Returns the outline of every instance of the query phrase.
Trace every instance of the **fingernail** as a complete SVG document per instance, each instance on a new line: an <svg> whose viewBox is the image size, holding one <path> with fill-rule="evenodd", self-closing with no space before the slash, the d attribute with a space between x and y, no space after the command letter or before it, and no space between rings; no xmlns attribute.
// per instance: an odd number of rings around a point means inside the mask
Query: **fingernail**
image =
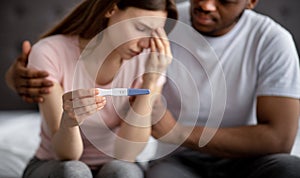
<svg viewBox="0 0 300 178"><path fill-rule="evenodd" d="M39 102L42 103L44 102L44 99L43 98L39 98Z"/></svg>

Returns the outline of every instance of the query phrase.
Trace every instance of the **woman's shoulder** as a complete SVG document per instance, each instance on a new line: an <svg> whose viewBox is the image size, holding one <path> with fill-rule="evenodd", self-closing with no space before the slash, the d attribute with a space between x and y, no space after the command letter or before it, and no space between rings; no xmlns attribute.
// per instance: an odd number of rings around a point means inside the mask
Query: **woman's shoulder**
<svg viewBox="0 0 300 178"><path fill-rule="evenodd" d="M52 36L46 37L41 39L36 43L33 45L31 51L29 55L29 62L33 64L43 63L62 64L60 63L66 60L60 60L63 59L68 59L72 58L77 59L77 55L79 54L78 41L76 44L76 42L78 38L75 36L58 35L54 35Z"/></svg>
<svg viewBox="0 0 300 178"><path fill-rule="evenodd" d="M40 39L38 42L33 45L33 50L34 48L43 49L54 50L61 49L78 48L78 37L76 36L70 36L58 34L59 35L54 35Z"/></svg>

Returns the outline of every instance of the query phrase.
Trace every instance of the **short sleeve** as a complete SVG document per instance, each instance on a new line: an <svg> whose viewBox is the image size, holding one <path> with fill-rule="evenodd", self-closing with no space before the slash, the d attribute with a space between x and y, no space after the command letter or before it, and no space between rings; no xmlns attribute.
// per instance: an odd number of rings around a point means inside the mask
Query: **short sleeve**
<svg viewBox="0 0 300 178"><path fill-rule="evenodd" d="M59 61L59 57L57 51L56 52L57 47L53 47L53 46L49 40L41 40L34 45L31 50L29 57L28 67L30 68L34 68L34 69L47 71L49 74L48 79L54 82L61 83L62 77L61 66Z"/></svg>
<svg viewBox="0 0 300 178"><path fill-rule="evenodd" d="M257 95L264 95L285 96L289 97L300 98L300 82L299 61L299 57L294 43L291 35L286 31L276 34L271 31L268 39L266 39L261 52L259 56L261 60L258 69L259 70L257 91Z"/></svg>

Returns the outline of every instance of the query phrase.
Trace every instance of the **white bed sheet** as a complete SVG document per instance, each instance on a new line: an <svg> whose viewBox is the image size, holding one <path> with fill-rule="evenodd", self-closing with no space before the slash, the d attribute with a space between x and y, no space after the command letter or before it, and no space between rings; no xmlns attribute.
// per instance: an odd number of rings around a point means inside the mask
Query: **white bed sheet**
<svg viewBox="0 0 300 178"><path fill-rule="evenodd" d="M31 158L34 154L39 143L40 119L38 112L30 111L0 111L0 178L16 178L21 177L23 171L27 163Z"/></svg>
<svg viewBox="0 0 300 178"><path fill-rule="evenodd" d="M34 111L0 111L0 178L17 178L21 177L23 171L27 163L31 158L34 154L39 143L40 119L39 113ZM300 156L300 132L298 132L297 138L293 149L291 154Z"/></svg>

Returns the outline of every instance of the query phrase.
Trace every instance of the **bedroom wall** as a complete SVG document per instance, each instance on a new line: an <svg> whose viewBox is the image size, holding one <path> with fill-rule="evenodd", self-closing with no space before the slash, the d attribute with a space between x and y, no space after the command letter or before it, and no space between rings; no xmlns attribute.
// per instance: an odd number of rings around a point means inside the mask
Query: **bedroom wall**
<svg viewBox="0 0 300 178"><path fill-rule="evenodd" d="M43 32L51 26L59 19L73 6L81 0L2 0L0 3L0 21L1 25L0 32L0 93L0 110L27 109L35 109L37 105L31 104L27 104L20 99L17 94L13 92L5 85L4 76L6 70L13 61L19 54L21 50L21 45L22 41L27 39L34 43Z"/></svg>
<svg viewBox="0 0 300 178"><path fill-rule="evenodd" d="M300 49L300 1L298 0L260 0L256 8L256 11L269 16L273 18L276 21L283 26L289 31L291 32L294 38L298 52L299 55Z"/></svg>
<svg viewBox="0 0 300 178"><path fill-rule="evenodd" d="M0 32L0 104L0 110L32 109L36 109L36 105L24 103L20 98L5 85L4 78L5 72L14 59L17 57L21 49L21 42L26 39L30 40L31 42L35 42L41 33L50 26L62 16L74 5L81 0L52 0L48 1L44 0L28 0L24 1L16 0L3 1L0 2L0 21L1 25ZM300 17L300 1L294 0L261 0L256 9L258 11L271 16L277 21L284 26L293 34L296 41L298 50L300 49L300 25L299 21ZM180 2L185 0L176 0Z"/></svg>

